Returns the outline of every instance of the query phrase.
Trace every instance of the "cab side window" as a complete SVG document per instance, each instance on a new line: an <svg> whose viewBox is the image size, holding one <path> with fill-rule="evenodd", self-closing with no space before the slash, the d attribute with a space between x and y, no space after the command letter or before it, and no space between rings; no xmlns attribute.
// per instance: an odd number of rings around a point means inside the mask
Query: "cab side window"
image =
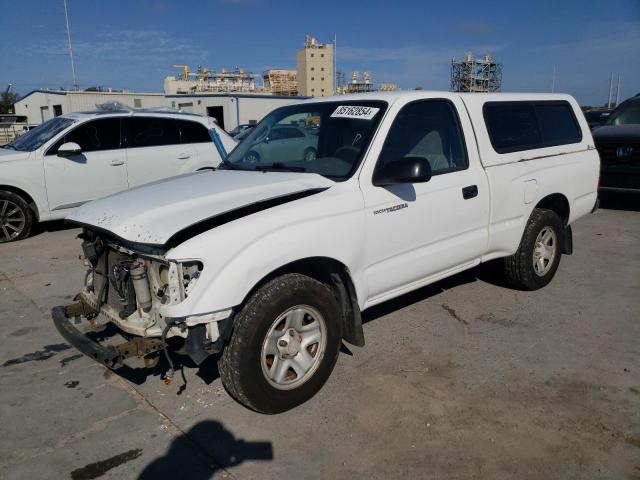
<svg viewBox="0 0 640 480"><path fill-rule="evenodd" d="M407 105L399 112L388 134L377 164L378 168L387 163L399 160L406 157L419 157L426 158L431 167L432 175L448 173L468 168L468 161L460 126L455 108L450 102L443 100L428 100L414 102Z"/></svg>
<svg viewBox="0 0 640 480"><path fill-rule="evenodd" d="M175 120L176 123L180 132L181 144L213 142L209 133L209 132L205 126L197 122L182 120Z"/></svg>
<svg viewBox="0 0 640 480"><path fill-rule="evenodd" d="M126 119L128 125L127 144L128 148L146 147L172 145L180 144L180 133L173 119L158 118L150 117L132 117Z"/></svg>
<svg viewBox="0 0 640 480"><path fill-rule="evenodd" d="M103 119L94 120L83 123L66 134L60 139L47 151L47 155L55 155L58 150L63 143L72 142L77 143L81 148L83 153L108 150L112 150L121 148L121 134L120 130L121 124L120 118L107 118Z"/></svg>

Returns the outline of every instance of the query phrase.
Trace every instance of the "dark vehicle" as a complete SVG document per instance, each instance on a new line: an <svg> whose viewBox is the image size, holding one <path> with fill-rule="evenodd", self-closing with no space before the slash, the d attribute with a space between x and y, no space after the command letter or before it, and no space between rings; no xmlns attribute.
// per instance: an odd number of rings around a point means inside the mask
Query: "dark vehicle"
<svg viewBox="0 0 640 480"><path fill-rule="evenodd" d="M640 193L640 94L621 103L610 115L605 125L595 129L593 133L595 144L600 156L601 164L600 191L613 191L631 193Z"/></svg>
<svg viewBox="0 0 640 480"><path fill-rule="evenodd" d="M592 130L597 127L604 125L607 121L613 110L607 109L605 110L593 110L585 111L584 114L588 124L589 128Z"/></svg>

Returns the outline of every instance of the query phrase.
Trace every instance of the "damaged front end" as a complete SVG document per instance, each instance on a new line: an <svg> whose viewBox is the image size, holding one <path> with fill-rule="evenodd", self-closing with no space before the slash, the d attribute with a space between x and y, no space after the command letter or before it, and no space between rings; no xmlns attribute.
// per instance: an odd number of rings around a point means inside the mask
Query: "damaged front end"
<svg viewBox="0 0 640 480"><path fill-rule="evenodd" d="M143 360L145 367L153 367L157 363L160 353L164 351L171 369L167 376L172 376L173 364L168 350L188 356L198 365L211 355L219 352L230 333L232 311L217 312L183 318L174 318L163 315L165 308L184 302L196 286L204 266L199 260L178 261L167 258L161 249L144 245L130 244L85 227L81 236L84 262L87 268L84 288L75 298L75 303L67 306L54 308L52 314L55 326L65 339L83 353L111 369L119 369L125 359L135 357ZM94 340L77 329L74 325L80 323L82 318L87 320L92 330L99 331L111 323L126 341L118 345L105 345Z"/></svg>

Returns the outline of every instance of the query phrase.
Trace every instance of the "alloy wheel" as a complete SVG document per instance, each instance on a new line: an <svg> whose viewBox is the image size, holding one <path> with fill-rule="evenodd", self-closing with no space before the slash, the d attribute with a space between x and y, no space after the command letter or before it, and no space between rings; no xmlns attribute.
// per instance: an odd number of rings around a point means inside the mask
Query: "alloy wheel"
<svg viewBox="0 0 640 480"><path fill-rule="evenodd" d="M553 228L546 226L539 233L534 243L533 256L533 269L537 276L544 276L552 268L554 260L556 256L558 244L556 234Z"/></svg>
<svg viewBox="0 0 640 480"><path fill-rule="evenodd" d="M24 230L26 223L26 215L22 208L10 200L2 199L0 202L0 238L3 242L7 242L19 236Z"/></svg>

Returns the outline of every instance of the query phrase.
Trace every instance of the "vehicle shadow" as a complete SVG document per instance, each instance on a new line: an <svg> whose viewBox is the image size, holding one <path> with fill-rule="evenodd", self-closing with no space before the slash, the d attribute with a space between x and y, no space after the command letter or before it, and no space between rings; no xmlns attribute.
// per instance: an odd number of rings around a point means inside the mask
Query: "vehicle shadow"
<svg viewBox="0 0 640 480"><path fill-rule="evenodd" d="M363 323L369 322L422 301L426 300L445 291L455 288L462 285L472 283L479 280L493 285L505 288L513 288L507 282L503 274L501 260L495 260L482 264L474 268L455 275L405 294L368 309L363 312Z"/></svg>
<svg viewBox="0 0 640 480"><path fill-rule="evenodd" d="M32 237L40 235L44 233L50 232L54 232L66 230L75 229L79 226L68 223L64 220L56 220L52 221L34 224L30 236Z"/></svg>
<svg viewBox="0 0 640 480"><path fill-rule="evenodd" d="M143 384L151 377L163 378L170 368L169 364L162 351L156 353L158 360L154 367L145 367L141 359L133 358L126 359L123 365L113 371L115 373L128 381L137 385ZM125 340L120 330L110 323L100 330L85 332L88 338L98 343L118 343ZM177 393L180 394L185 390L187 381L184 375L184 368L191 369L199 367L188 356L170 353L176 373L172 381L184 383ZM208 385L219 377L215 356L211 356L200 365L200 370L198 374Z"/></svg>
<svg viewBox="0 0 640 480"><path fill-rule="evenodd" d="M613 192L600 192L599 196L600 200L600 205L598 206L602 209L607 209L629 211L634 211L636 212L640 211L640 193L636 194L628 194Z"/></svg>
<svg viewBox="0 0 640 480"><path fill-rule="evenodd" d="M267 441L249 442L242 439L238 439L218 421L206 420L196 424L186 432L173 440L169 448L162 457L158 458L147 465L139 476L139 480L160 480L165 479L188 478L192 480L205 480L213 477L216 472L236 466L246 461L273 461L273 450L272 443Z"/></svg>

